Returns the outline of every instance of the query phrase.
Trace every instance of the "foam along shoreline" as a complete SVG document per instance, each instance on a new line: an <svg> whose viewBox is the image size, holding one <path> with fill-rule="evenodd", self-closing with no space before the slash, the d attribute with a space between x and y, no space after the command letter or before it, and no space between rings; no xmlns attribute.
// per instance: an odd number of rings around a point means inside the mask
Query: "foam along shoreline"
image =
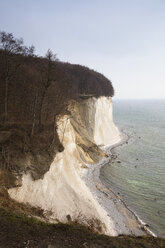
<svg viewBox="0 0 165 248"><path fill-rule="evenodd" d="M101 170L105 166L110 163L113 155L113 149L125 143L129 140L129 136L127 134L120 130L121 135L121 139L113 144L100 147L110 156L103 159L97 164L93 165L94 166L89 165L88 170L84 171L83 178L82 178L85 183L90 190L94 197L99 203L104 210L105 210L107 214L107 218L110 218L114 225L113 225L118 236L123 234L139 236L148 235L156 236L139 217L139 216L126 205L122 198L111 189L106 187L104 183L103 178L101 175Z"/></svg>
<svg viewBox="0 0 165 248"><path fill-rule="evenodd" d="M121 139L121 134L113 122L112 109L112 99L109 97L100 97L99 99L91 98L87 100L78 102L74 101L69 104L68 108L70 115L59 116L57 130L59 138L65 149L56 155L48 171L38 180L33 180L30 173L24 173L22 176L22 184L20 187L10 188L8 192L11 198L19 202L43 209L46 219L50 222L55 223L59 222L68 223L68 214L73 222L78 220L79 223L90 227L92 225L95 230L101 233L113 236L121 234L143 235L146 234L141 225L133 213L126 208L119 197L114 194L114 192L104 186L100 179L100 168L110 162L111 156L103 157L106 154L99 149L93 149L91 153L88 148L94 145L99 146L102 144L106 145L110 144L112 146L101 147L107 151L124 142L124 138ZM100 158L104 158L97 164L93 165L95 162L100 160ZM85 166L86 162L90 165Z"/></svg>
<svg viewBox="0 0 165 248"><path fill-rule="evenodd" d="M148 225L138 216L136 212L131 209L124 201L121 197L120 199L124 205L136 218L142 226L142 227L147 233L148 234L152 235L153 237L157 237L157 235L149 229ZM121 141L120 141L117 143L113 145L108 147L109 146L103 147L106 148L108 151L109 149L110 154L113 155L113 150L117 147L126 143L127 143L130 138L128 134L126 134L123 130L119 130L122 135L123 135ZM103 170L104 165L103 165L100 170L100 179L103 184L104 184L103 176L101 176L101 170ZM117 198L118 197L116 193L111 189L114 194L115 194Z"/></svg>
<svg viewBox="0 0 165 248"><path fill-rule="evenodd" d="M114 221L111 221L111 218L107 218L107 213L95 198L90 189L87 187L82 179L83 168L86 167L84 163L89 163L92 169L94 163L104 157L105 153L96 147L101 144L108 145L110 140L112 145L120 139L120 134L118 128L113 124L112 109L112 99L109 97L102 97L98 98L90 98L87 100L77 102L72 100L68 106L68 113L58 118L57 131L59 138L65 149L61 152L57 153L48 171L38 180L34 180L29 172L22 175L22 185L18 187L10 188L8 192L11 198L19 202L43 209L46 219L50 222L56 223L59 221L67 224L69 215L72 222L78 221L78 223L91 227L100 233L115 236L118 234L115 230L114 225Z"/></svg>
<svg viewBox="0 0 165 248"><path fill-rule="evenodd" d="M137 219L141 224L142 226L146 231L146 232L154 237L157 237L157 235L149 229L148 225L137 215L135 211L134 211L125 203L123 199L121 199L121 200L127 209L133 213ZM127 143L130 138L128 134L126 134L123 130L119 130L122 135L123 135L121 141L116 144L113 145L109 147L109 151L110 151L112 155L113 153L113 149L114 149L119 146L124 144ZM100 169L103 169L104 165L103 167ZM101 175L100 175L100 179L101 179ZM114 194L117 196L115 192ZM103 182L103 180L101 180L101 181ZM100 173L101 174L101 170Z"/></svg>

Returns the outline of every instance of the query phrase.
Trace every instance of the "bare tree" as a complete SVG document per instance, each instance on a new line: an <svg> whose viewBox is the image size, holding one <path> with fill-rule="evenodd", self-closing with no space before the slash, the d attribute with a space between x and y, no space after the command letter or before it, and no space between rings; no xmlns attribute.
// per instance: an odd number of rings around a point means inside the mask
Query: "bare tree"
<svg viewBox="0 0 165 248"><path fill-rule="evenodd" d="M31 136L33 136L36 123L36 109L38 98L38 91L37 89L35 96L34 102L33 106L34 104L33 109L33 119L32 123Z"/></svg>
<svg viewBox="0 0 165 248"><path fill-rule="evenodd" d="M53 81L55 81L52 76L52 70L53 62L58 60L57 59L56 54L52 54L54 53L49 49L48 50L45 57L46 57L47 61L47 67L45 72L43 73L46 73L45 77L45 79L43 75L41 79L42 80L43 92L41 96L41 102L39 114L39 126L41 129L42 123L42 113L44 100L48 89Z"/></svg>
<svg viewBox="0 0 165 248"><path fill-rule="evenodd" d="M27 47L23 45L23 40L22 38L18 39L14 38L13 34L11 33L7 33L3 31L1 32L0 33L0 49L2 49L4 51L2 60L5 66L4 81L5 85L4 108L4 123L6 123L8 119L8 91L9 85L21 64L22 64L21 57L17 56L13 56L13 54L29 56L32 56L34 53L34 46Z"/></svg>
<svg viewBox="0 0 165 248"><path fill-rule="evenodd" d="M34 54L35 47L32 44L30 47L24 46L24 43L22 38L19 39L15 38L14 37L12 33L7 33L3 31L1 31L0 34L0 49L1 49L9 53L18 54L26 55L29 56L33 56Z"/></svg>

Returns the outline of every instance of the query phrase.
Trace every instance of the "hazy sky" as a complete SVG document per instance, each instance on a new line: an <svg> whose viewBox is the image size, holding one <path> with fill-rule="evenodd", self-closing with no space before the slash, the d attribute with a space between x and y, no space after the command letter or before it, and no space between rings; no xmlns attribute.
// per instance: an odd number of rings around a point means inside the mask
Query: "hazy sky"
<svg viewBox="0 0 165 248"><path fill-rule="evenodd" d="M29 45L33 44L36 48L36 53L43 56L49 47L58 55L59 59L67 62L82 64L102 73L110 79L114 86L116 94L116 98L165 98L165 0L0 0L0 30L13 33L15 37L23 37L25 44Z"/></svg>

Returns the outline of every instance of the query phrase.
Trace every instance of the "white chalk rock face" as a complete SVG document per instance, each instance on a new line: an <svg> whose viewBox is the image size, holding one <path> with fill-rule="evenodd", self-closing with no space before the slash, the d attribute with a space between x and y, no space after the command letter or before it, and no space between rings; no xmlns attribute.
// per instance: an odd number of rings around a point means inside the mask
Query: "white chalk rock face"
<svg viewBox="0 0 165 248"><path fill-rule="evenodd" d="M118 129L113 122L113 111L112 100L110 97L106 98L107 97L101 97L96 101L95 108L96 109L95 116L94 138L94 142L95 141L97 145L111 145L120 141L121 137L120 138L120 133Z"/></svg>
<svg viewBox="0 0 165 248"><path fill-rule="evenodd" d="M82 168L83 162L80 157L76 142L76 132L72 125L68 116L64 116L59 120L58 127L58 131L59 137L62 142L65 149L63 152L57 154L48 172L44 175L43 179L33 180L30 174L24 174L22 180L22 186L14 188L8 190L10 197L20 202L29 204L32 206L42 208L50 222L56 222L57 220L65 223L69 220L78 222L87 225L91 225L100 232L111 235L116 235L113 222L107 217L107 213L99 204L85 184L81 177ZM90 132L94 134L92 138L97 144L109 145L118 142L120 138L120 133L113 123L112 114L112 103L111 98L102 97L98 99L94 98L87 100L86 106L90 106L90 110L86 116L90 116L93 112L95 116L89 117L89 122L91 122ZM87 119L85 123L89 123ZM63 134L65 130L65 136Z"/></svg>

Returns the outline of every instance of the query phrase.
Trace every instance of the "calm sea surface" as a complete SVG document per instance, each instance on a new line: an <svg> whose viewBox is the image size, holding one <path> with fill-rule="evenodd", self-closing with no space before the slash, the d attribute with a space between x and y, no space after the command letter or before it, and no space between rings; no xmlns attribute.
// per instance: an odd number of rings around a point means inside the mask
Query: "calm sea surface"
<svg viewBox="0 0 165 248"><path fill-rule="evenodd" d="M148 224L150 228L155 234L165 237L165 100L115 100L113 104L114 108L114 121L119 128L123 129L130 137L128 144L123 145L115 149L115 151L121 163L114 162L112 165L104 167L104 178L107 184L116 191L121 193L122 197L127 204L144 222Z"/></svg>

